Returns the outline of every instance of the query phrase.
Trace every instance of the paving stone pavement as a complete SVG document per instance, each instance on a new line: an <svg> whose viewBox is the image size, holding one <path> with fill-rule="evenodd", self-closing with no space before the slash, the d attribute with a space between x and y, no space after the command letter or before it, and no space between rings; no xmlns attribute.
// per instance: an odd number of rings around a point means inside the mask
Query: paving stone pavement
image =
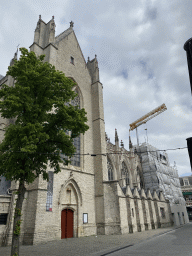
<svg viewBox="0 0 192 256"><path fill-rule="evenodd" d="M111 255L109 253L122 247L126 247L133 244L136 244L144 240L146 240L162 234L171 231L175 229L175 227L170 227L168 228L164 228L156 229L140 232L136 232L132 234L114 235L105 235L93 236L77 238L71 238L59 240L33 245L28 246L24 245L20 246L20 256L44 256L42 255L49 256L98 256ZM7 247L0 247L0 256L10 256L11 250L11 246Z"/></svg>

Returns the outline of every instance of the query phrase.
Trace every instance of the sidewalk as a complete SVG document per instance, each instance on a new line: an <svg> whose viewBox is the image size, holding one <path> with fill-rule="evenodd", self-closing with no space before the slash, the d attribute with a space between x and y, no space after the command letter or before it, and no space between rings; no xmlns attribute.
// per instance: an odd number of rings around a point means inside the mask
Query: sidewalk
<svg viewBox="0 0 192 256"><path fill-rule="evenodd" d="M42 255L49 256L102 256L107 255L111 252L117 250L122 247L127 247L131 245L136 244L140 242L171 231L175 229L175 227L171 227L167 228L163 228L150 230L141 232L137 232L130 234L130 233L122 235L111 235L107 236L105 235L93 236L77 238L71 238L53 241L36 245L28 246L20 246L20 256L38 256ZM10 256L11 250L11 246L7 247L0 247L0 256Z"/></svg>

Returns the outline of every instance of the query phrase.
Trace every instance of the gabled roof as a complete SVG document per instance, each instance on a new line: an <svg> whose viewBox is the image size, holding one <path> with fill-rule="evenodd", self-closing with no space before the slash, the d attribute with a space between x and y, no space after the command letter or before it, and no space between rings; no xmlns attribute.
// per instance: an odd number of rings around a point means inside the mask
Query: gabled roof
<svg viewBox="0 0 192 256"><path fill-rule="evenodd" d="M5 76L0 75L0 80Z"/></svg>
<svg viewBox="0 0 192 256"><path fill-rule="evenodd" d="M62 40L73 32L79 48L80 50L86 66L86 62L82 51L76 36L74 31L73 28L74 27L69 27L68 29L61 33L57 36L55 38L55 42L54 44L56 45Z"/></svg>

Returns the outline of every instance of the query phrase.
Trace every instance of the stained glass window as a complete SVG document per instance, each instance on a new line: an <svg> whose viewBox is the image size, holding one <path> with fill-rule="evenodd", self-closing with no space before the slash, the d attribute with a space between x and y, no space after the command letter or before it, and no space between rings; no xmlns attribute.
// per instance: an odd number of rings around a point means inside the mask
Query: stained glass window
<svg viewBox="0 0 192 256"><path fill-rule="evenodd" d="M109 181L113 180L113 167L109 158L107 158L107 162L108 174L108 179Z"/></svg>
<svg viewBox="0 0 192 256"><path fill-rule="evenodd" d="M55 174L51 171L48 172L49 180L47 186L47 198L46 207L46 211L52 211L52 207L53 195L53 174Z"/></svg>

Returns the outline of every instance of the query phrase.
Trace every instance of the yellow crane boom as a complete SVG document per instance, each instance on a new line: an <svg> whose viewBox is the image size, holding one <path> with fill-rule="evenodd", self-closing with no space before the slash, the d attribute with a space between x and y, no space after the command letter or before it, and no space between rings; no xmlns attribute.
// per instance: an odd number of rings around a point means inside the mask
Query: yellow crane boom
<svg viewBox="0 0 192 256"><path fill-rule="evenodd" d="M158 115L166 110L167 110L167 108L165 104L162 104L162 105L158 107L151 111L147 114L137 120L130 124L130 131L133 130L139 126L145 123L151 119Z"/></svg>
<svg viewBox="0 0 192 256"><path fill-rule="evenodd" d="M138 119L132 123L131 122L129 132L135 129L136 129L137 139L138 145L139 143L137 131L137 127L145 123L151 119L155 117L160 114L166 110L167 110L167 108L165 104L162 104L162 105L149 112L149 113Z"/></svg>

